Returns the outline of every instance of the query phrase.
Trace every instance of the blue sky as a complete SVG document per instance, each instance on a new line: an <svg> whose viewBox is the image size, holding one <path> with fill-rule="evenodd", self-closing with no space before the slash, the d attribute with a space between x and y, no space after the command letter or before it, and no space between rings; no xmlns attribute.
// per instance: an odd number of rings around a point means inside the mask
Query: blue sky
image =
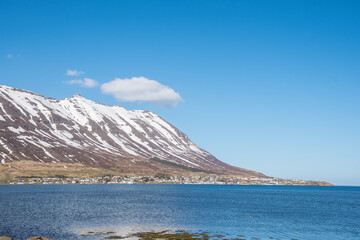
<svg viewBox="0 0 360 240"><path fill-rule="evenodd" d="M223 161L234 165L259 171L271 176L332 181L337 184L360 186L360 1L266 1L77 1L4 1L0 2L0 84L30 90L49 97L64 98L79 93L92 100L110 105L121 105L129 109L148 109L160 115L183 131L196 143ZM132 79L154 80L154 86L171 93L173 100L166 104L166 99L149 101L141 99L132 103L120 93L104 93L103 84L117 80ZM86 78L94 80L99 85L92 87L78 85ZM67 76L67 69L86 72L78 76ZM68 84L73 80L78 80L77 84Z"/></svg>

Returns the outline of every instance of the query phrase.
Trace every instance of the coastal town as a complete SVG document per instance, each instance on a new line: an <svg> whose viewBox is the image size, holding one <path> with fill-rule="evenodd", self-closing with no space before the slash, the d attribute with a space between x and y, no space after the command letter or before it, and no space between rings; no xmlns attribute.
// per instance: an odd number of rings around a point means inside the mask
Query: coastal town
<svg viewBox="0 0 360 240"><path fill-rule="evenodd" d="M203 184L212 185L299 185L330 186L332 185L326 182L305 180L287 179L267 177L263 178L253 177L241 177L219 176L174 176L163 174L156 174L158 175L140 176L114 176L92 177L88 177L82 178L61 176L49 177L38 177L34 176L30 177L15 177L14 179L0 182L0 184L6 185L43 184L190 184L199 185Z"/></svg>

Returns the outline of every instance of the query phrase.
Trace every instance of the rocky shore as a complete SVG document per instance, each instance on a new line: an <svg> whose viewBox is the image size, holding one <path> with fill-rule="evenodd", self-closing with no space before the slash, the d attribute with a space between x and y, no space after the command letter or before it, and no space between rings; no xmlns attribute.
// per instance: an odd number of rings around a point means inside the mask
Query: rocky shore
<svg viewBox="0 0 360 240"><path fill-rule="evenodd" d="M200 231L190 232L182 230L173 231L169 230L165 230L163 231L151 231L141 232L129 233L125 235L119 235L114 232L95 232L91 231L86 233L81 234L81 236L98 236L100 240L113 239L137 239L141 240L160 239L179 240L177 239L186 240L195 240L193 239L204 240L214 239L219 240L247 240L246 236L242 235L231 236L227 235L217 234L211 234L207 232ZM25 240L55 240L49 238L43 237L33 237ZM16 240L10 237L0 237L0 240ZM250 238L253 239L259 239L257 238ZM275 239L274 237L269 239Z"/></svg>

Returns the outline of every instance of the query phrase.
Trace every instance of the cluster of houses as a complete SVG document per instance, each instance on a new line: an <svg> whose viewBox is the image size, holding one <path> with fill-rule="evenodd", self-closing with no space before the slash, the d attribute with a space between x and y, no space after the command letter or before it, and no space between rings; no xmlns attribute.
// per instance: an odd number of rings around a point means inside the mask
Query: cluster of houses
<svg viewBox="0 0 360 240"><path fill-rule="evenodd" d="M45 178L37 177L19 177L7 182L3 182L3 184L204 184L227 185L311 185L309 181L303 180L287 179L273 178L269 177L265 178L261 178L220 176L215 176L211 175L207 176L173 176L162 174L151 176L109 176L99 177L73 178L62 176Z"/></svg>

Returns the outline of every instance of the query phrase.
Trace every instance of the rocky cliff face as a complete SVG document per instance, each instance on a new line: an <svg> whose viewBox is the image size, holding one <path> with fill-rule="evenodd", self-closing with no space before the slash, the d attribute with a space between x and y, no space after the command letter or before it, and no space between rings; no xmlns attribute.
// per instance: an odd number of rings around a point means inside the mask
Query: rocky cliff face
<svg viewBox="0 0 360 240"><path fill-rule="evenodd" d="M24 160L31 160L46 163L80 163L93 166L106 167L116 166L124 168L129 172L135 172L143 168L157 168L161 172L161 165L165 162L151 160L155 157L166 161L175 168L180 166L184 169L194 169L221 174L232 174L248 176L259 176L259 173L231 166L218 160L209 153L195 145L186 135L159 116L149 111L129 110L119 106L108 106L91 101L79 95L60 100L44 97L31 92L0 85L0 160L3 165L11 161Z"/></svg>

